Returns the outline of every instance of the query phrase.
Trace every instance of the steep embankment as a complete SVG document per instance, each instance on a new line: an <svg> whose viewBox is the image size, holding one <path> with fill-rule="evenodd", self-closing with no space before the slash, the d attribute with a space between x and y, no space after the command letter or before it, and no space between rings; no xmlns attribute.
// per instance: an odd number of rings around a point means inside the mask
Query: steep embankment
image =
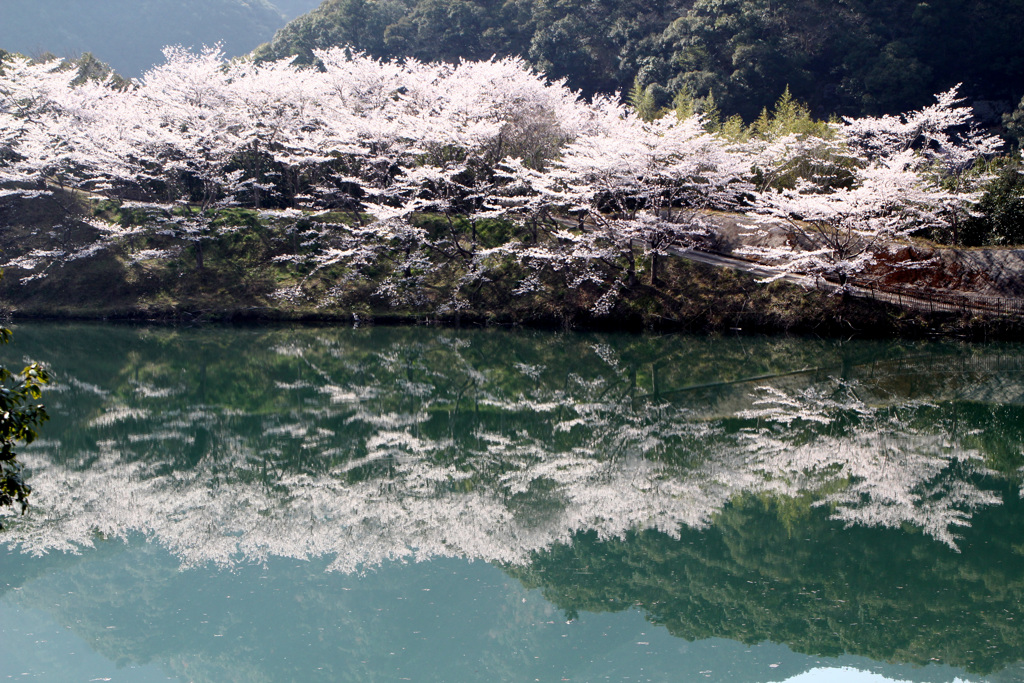
<svg viewBox="0 0 1024 683"><path fill-rule="evenodd" d="M979 299L996 298L1019 300L1024 299L1024 248L1010 247L962 248L938 245L922 240L893 244L876 252L874 263L869 265L855 279L887 289L907 288L923 291L941 291L949 295L975 297ZM738 249L745 246L777 247L787 242L788 234L784 226L763 227L755 232L746 228L754 222L749 217L733 214L719 214L709 217L715 222L717 234L711 251L735 258Z"/></svg>
<svg viewBox="0 0 1024 683"><path fill-rule="evenodd" d="M960 314L928 314L874 301L835 295L780 282L766 287L750 274L676 258L642 259L635 283L620 282L619 297L607 313L595 314L595 306L608 289L587 282L571 287L574 278L564 273L528 292L518 290L514 263L501 269L465 288L471 261L423 264L411 270L404 262L383 258L373 268L358 270L340 263L317 266L290 258L297 246L312 253L328 250L331 231L342 229L349 216L230 209L215 220L216 230L203 238L169 233L158 224L147 224L144 214L112 202L58 193L31 199L7 196L0 204L0 254L5 272L0 284L0 306L22 317L111 318L162 320L224 319L392 322L442 322L458 324L508 324L585 329L796 332L832 336L882 336L940 334L1012 335L1020 324ZM510 225L478 226L474 235L463 226L459 238L466 253L494 247L508 239L530 239ZM428 235L451 228L445 220L427 215L418 220ZM113 239L95 216L130 232ZM718 217L724 232L744 219Z"/></svg>

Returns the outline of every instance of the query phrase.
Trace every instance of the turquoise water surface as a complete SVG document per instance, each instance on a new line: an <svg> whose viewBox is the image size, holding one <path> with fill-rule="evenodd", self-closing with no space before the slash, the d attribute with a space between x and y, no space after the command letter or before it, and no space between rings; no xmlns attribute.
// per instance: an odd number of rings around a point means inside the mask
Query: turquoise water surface
<svg viewBox="0 0 1024 683"><path fill-rule="evenodd" d="M0 538L0 680L109 681L1019 681L1024 680L1024 347L786 339L658 337L394 328L345 329L161 328L39 322L18 326L4 362L45 361L55 374L45 400L53 418L23 455L35 493L27 516L7 516Z"/></svg>

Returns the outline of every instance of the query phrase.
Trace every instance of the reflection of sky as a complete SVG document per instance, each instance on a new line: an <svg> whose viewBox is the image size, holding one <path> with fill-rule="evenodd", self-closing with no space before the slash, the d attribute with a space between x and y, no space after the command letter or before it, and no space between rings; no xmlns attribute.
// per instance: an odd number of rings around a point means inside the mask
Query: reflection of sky
<svg viewBox="0 0 1024 683"><path fill-rule="evenodd" d="M27 561L47 564L51 568L0 596L0 675L48 683L99 680L134 683L174 680L210 683L225 681L370 681L374 680L459 681L671 681L675 683L770 683L787 680L880 683L886 681L953 682L959 670L939 665L923 667L876 662L857 656L823 657L799 653L769 641L751 645L715 637L688 642L647 621L640 610L581 614L571 622L537 590L529 590L492 565L454 560L414 563L389 562L366 574L324 574L324 563L270 560L264 565L240 565L228 573L207 566L179 572L176 558L134 536L125 543L105 542L75 558L55 556L33 560L0 550L0 573ZM799 673L865 672L877 672L872 679L801 678Z"/></svg>
<svg viewBox="0 0 1024 683"><path fill-rule="evenodd" d="M164 683L181 680L176 677L170 677L156 665L118 665L95 652L87 641L68 628L63 626L51 615L41 609L20 607L7 604L6 600L0 599L0 678L29 680L35 683L67 683L75 681L130 683Z"/></svg>

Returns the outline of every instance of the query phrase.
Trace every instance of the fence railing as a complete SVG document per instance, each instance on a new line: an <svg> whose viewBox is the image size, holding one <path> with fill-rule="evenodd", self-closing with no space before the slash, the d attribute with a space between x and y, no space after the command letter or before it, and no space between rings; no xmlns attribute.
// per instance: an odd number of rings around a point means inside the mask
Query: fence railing
<svg viewBox="0 0 1024 683"><path fill-rule="evenodd" d="M906 308L936 312L984 313L1019 318L1024 318L1024 299L993 296L975 293L952 292L935 288L905 285L895 285L867 278L851 278L847 283L851 292L855 295L893 303ZM830 281L832 287L838 287L838 282Z"/></svg>
<svg viewBox="0 0 1024 683"><path fill-rule="evenodd" d="M964 314L979 313L1017 318L1024 318L1024 298L1001 297L969 292L953 292L936 288L907 285L896 285L871 278L853 277L846 282L846 291L852 295L895 304L902 307L932 312L958 312ZM732 265L723 262L718 265L753 271L770 267L750 259L711 249L696 249L689 252L703 253L736 263ZM836 279L804 276L799 279L804 283L813 280L818 288L834 291L843 287ZM687 257L685 253L678 254Z"/></svg>

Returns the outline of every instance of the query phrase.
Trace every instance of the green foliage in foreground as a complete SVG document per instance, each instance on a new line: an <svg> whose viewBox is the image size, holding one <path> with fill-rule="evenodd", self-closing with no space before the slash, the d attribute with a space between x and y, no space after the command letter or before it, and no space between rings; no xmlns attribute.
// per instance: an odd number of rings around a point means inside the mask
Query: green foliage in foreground
<svg viewBox="0 0 1024 683"><path fill-rule="evenodd" d="M32 363L17 374L0 365L0 507L9 507L17 503L23 513L27 508L31 487L24 482L21 463L17 459L14 449L19 443L29 444L36 438L38 426L48 418L45 408L36 402L41 398L41 387L49 381L49 376L40 365ZM0 343L6 344L10 341L11 331L0 327Z"/></svg>

